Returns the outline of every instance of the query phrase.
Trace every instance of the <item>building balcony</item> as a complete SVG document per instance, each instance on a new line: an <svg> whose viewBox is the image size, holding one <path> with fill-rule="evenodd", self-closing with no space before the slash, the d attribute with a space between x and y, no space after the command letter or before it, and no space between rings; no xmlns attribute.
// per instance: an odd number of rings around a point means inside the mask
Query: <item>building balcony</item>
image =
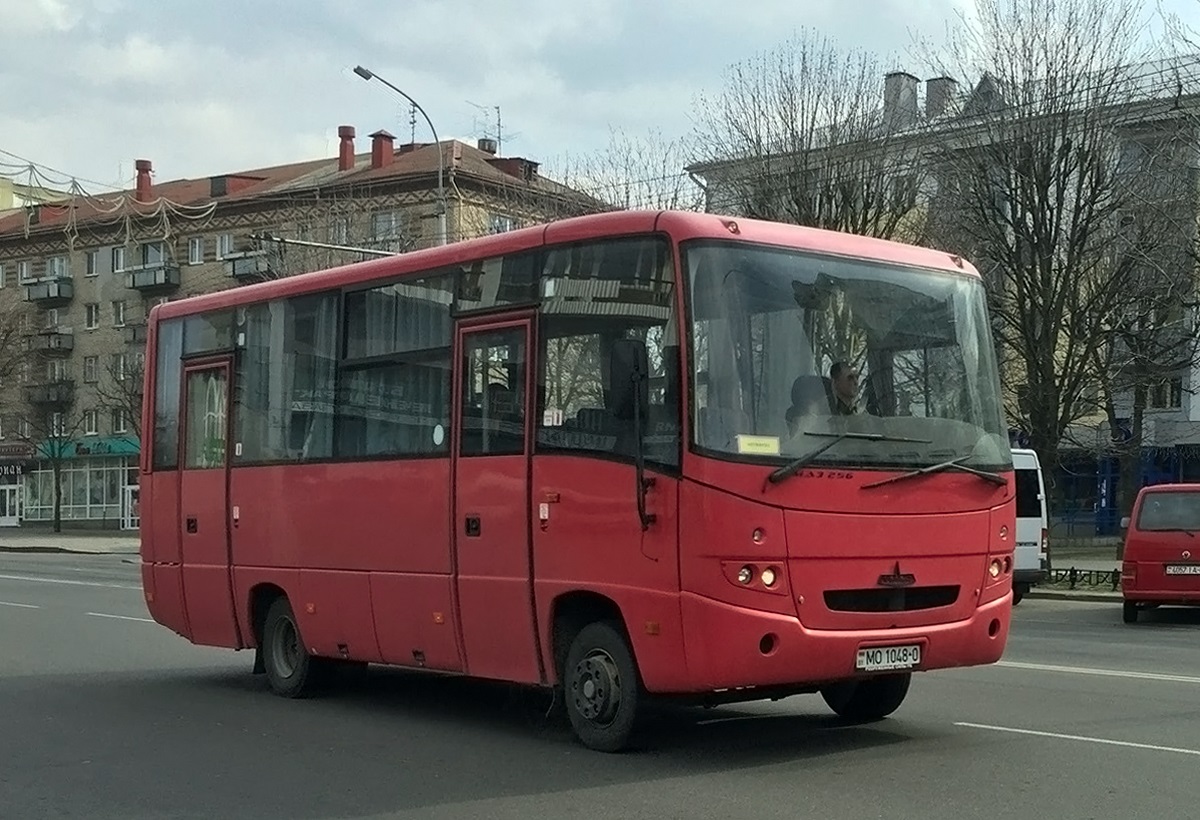
<svg viewBox="0 0 1200 820"><path fill-rule="evenodd" d="M180 267L173 262L158 262L126 269L126 287L149 294L170 292L176 290L180 285Z"/></svg>
<svg viewBox="0 0 1200 820"><path fill-rule="evenodd" d="M135 324L127 324L124 329L126 343L130 345L144 345L147 340L147 334L148 332L146 323L139 323Z"/></svg>
<svg viewBox="0 0 1200 820"><path fill-rule="evenodd" d="M25 398L29 404L41 406L64 406L72 403L75 395L75 380L65 379L56 381L30 385L25 388Z"/></svg>
<svg viewBox="0 0 1200 820"><path fill-rule="evenodd" d="M41 308L49 308L65 306L70 303L73 298L73 281L68 278L45 280L26 285L26 301L34 304Z"/></svg>
<svg viewBox="0 0 1200 820"><path fill-rule="evenodd" d="M226 271L228 275L236 279L246 281L258 281L272 277L269 260L262 251L249 251L225 256Z"/></svg>
<svg viewBox="0 0 1200 820"><path fill-rule="evenodd" d="M27 349L32 352L40 352L51 355L67 355L74 349L75 334L59 329L51 329L31 335L26 339Z"/></svg>

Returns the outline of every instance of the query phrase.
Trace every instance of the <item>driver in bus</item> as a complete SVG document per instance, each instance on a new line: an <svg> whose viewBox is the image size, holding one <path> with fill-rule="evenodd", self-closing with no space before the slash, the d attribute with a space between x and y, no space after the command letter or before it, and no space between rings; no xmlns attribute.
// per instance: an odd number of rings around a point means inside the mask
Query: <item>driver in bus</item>
<svg viewBox="0 0 1200 820"><path fill-rule="evenodd" d="M833 402L833 410L836 415L854 415L859 413L857 402L859 383L859 373L847 363L843 361L838 361L833 363L830 370L830 379L832 384Z"/></svg>

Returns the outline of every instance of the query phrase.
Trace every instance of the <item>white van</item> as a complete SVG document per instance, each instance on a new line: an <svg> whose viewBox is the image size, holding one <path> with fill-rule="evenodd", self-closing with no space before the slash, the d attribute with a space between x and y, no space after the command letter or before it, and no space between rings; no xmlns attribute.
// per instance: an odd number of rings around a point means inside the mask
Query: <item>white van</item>
<svg viewBox="0 0 1200 820"><path fill-rule="evenodd" d="M1016 487L1016 539L1013 580L1014 604L1018 603L1030 588L1043 580L1048 566L1048 520L1045 487L1038 457L1034 450L1013 448L1012 452Z"/></svg>

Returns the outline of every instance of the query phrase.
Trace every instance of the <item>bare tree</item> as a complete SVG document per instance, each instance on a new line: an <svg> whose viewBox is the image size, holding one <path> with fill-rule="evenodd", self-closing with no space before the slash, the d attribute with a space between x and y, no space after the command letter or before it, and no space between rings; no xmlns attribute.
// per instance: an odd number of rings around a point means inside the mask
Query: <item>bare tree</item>
<svg viewBox="0 0 1200 820"><path fill-rule="evenodd" d="M70 397L74 390L69 390L62 394L62 400L52 405L30 404L20 417L22 423L18 429L17 437L35 448L36 457L51 467L53 490L53 529L56 533L62 530L62 472L67 461L72 455L71 444L85 429L85 418L83 414L75 411L74 402ZM30 389L58 389L52 385L40 387L36 386Z"/></svg>
<svg viewBox="0 0 1200 820"><path fill-rule="evenodd" d="M104 377L94 386L99 405L103 410L121 412L129 429L140 441L142 433L141 417L143 397L144 366L144 357L140 356L132 359L126 356L112 358L106 366Z"/></svg>
<svg viewBox="0 0 1200 820"><path fill-rule="evenodd" d="M567 186L592 199L599 207L620 210L676 210L699 211L704 208L704 190L684 168L695 158L693 139L686 137L670 138L657 129L650 129L642 134L632 135L620 129L613 129L606 146L591 154L568 156L561 161L561 173L554 174Z"/></svg>
<svg viewBox="0 0 1200 820"><path fill-rule="evenodd" d="M1129 132L1121 169L1133 202L1121 219L1121 231L1112 253L1130 258L1132 270L1110 322L1099 368L1105 388L1104 411L1112 434L1110 447L1120 459L1117 505L1123 515L1130 511L1140 482L1142 449L1145 442L1145 421L1147 408L1179 408L1184 404L1190 372L1200 365L1200 336L1196 332L1198 302L1193 278L1200 258L1195 224L1197 173L1191 158L1196 152L1195 76L1176 61L1178 97L1167 114ZM1159 445L1171 442L1156 436ZM1182 90L1193 90L1186 98Z"/></svg>
<svg viewBox="0 0 1200 820"><path fill-rule="evenodd" d="M1088 397L1095 387L1121 304L1138 280L1147 254L1136 249L1144 240L1124 218L1143 203L1119 166L1131 126L1147 120L1147 64L1152 54L1140 43L1146 15L1139 0L977 0L974 17L964 17L953 38L956 74L982 78L964 106L955 128L943 131L931 155L938 191L932 202L935 244L961 251L979 265L989 285L990 310L1006 378L1019 386L1010 414L1027 432L1049 475L1059 463L1059 446L1071 425L1096 406ZM1115 253L1120 241L1133 246L1129 252Z"/></svg>
<svg viewBox="0 0 1200 820"><path fill-rule="evenodd" d="M692 166L691 171L707 180L708 209L877 237L917 239L921 233L916 202L922 174L915 78L893 75L881 89L882 67L872 54L855 50L845 51L816 32L804 31L774 50L729 67L721 92L697 100L697 150L710 159Z"/></svg>
<svg viewBox="0 0 1200 820"><path fill-rule="evenodd" d="M25 302L7 301L0 302L0 385L8 386L13 384L28 359L29 344L27 339L31 322L31 311Z"/></svg>

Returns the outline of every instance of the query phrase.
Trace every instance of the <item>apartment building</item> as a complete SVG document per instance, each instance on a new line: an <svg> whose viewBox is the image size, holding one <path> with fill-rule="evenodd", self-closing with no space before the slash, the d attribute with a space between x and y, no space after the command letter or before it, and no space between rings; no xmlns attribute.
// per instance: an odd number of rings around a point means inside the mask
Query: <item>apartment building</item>
<svg viewBox="0 0 1200 820"><path fill-rule="evenodd" d="M63 527L136 528L141 386L148 311L155 303L360 260L372 254L398 253L600 209L603 205L540 175L536 161L498 156L492 140L397 145L394 137L381 129L359 151L353 126L341 126L337 157L190 179L155 182L152 161L139 159L134 189L81 197L34 199L0 213L0 337L11 340L0 353L0 526L48 526L55 518L56 494Z"/></svg>

